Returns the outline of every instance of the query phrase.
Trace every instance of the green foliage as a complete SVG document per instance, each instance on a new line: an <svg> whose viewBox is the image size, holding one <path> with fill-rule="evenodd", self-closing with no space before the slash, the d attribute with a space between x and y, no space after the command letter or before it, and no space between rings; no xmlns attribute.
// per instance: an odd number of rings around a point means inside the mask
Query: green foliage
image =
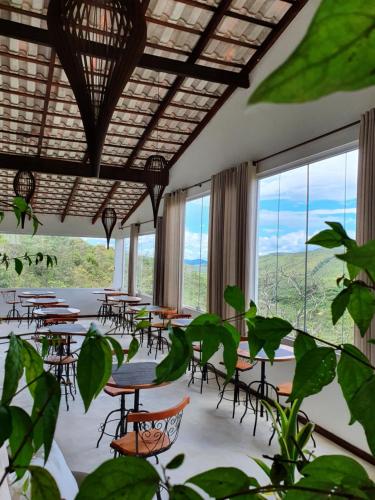
<svg viewBox="0 0 375 500"><path fill-rule="evenodd" d="M96 398L106 384L112 372L112 353L110 345L107 338L102 336L99 332L91 329L87 334L82 346L77 365L77 379L78 385L84 404L86 413L87 412L93 399Z"/></svg>
<svg viewBox="0 0 375 500"><path fill-rule="evenodd" d="M47 461L51 448L59 411L60 401L61 396L60 385L55 376L45 371L39 378L36 384L36 388L34 396L34 403L32 411L32 419L34 427L33 434L34 450L36 451L44 444L44 460Z"/></svg>
<svg viewBox="0 0 375 500"><path fill-rule="evenodd" d="M373 70L375 66L375 27L374 23L375 9L374 3L361 0L323 0L303 40L293 53L282 66L272 73L256 90L250 98L249 103L255 103L263 101L279 103L294 102L303 102L316 99L331 93L341 91L352 91L370 86L375 83L375 78Z"/></svg>
<svg viewBox="0 0 375 500"><path fill-rule="evenodd" d="M224 298L227 303L234 308L237 312L242 313L245 311L245 297L243 292L239 287L235 286L227 286L224 293Z"/></svg>
<svg viewBox="0 0 375 500"><path fill-rule="evenodd" d="M151 500L158 489L160 478L154 467L145 460L133 457L122 457L110 460L104 463L100 466L84 480L77 495L76 500L117 500L120 498L123 500Z"/></svg>
<svg viewBox="0 0 375 500"><path fill-rule="evenodd" d="M10 334L9 347L5 362L5 371L2 396L1 402L4 404L10 404L17 390L19 381L23 373L24 364L23 361L23 345L22 340L13 334Z"/></svg>
<svg viewBox="0 0 375 500"><path fill-rule="evenodd" d="M275 355L275 351L278 349L283 338L291 333L294 327L288 322L280 318L265 318L261 316L257 316L252 320L248 320L248 328L249 350L253 360L262 348L272 362Z"/></svg>
<svg viewBox="0 0 375 500"><path fill-rule="evenodd" d="M12 420L12 432L9 438L9 446L11 451L11 455L10 459L12 467L15 471L18 479L22 478L26 471L26 469L30 462L33 454L32 435L32 431L33 427L31 418L24 410L18 407L13 406L9 407Z"/></svg>
<svg viewBox="0 0 375 500"><path fill-rule="evenodd" d="M301 360L301 359L307 352L312 350L316 348L318 346L317 345L314 339L307 335L301 334L303 333L298 333L293 345L294 349L294 353L297 363Z"/></svg>
<svg viewBox="0 0 375 500"><path fill-rule="evenodd" d="M4 443L10 436L12 432L12 420L10 411L8 406L0 405L0 448Z"/></svg>
<svg viewBox="0 0 375 500"><path fill-rule="evenodd" d="M301 399L319 393L323 387L329 384L334 380L336 373L336 355L335 350L329 347L317 347L307 351L297 362L290 401L297 399Z"/></svg>
<svg viewBox="0 0 375 500"><path fill-rule="evenodd" d="M176 485L171 488L169 492L169 499L172 500L201 500L202 497L191 488L185 485Z"/></svg>
<svg viewBox="0 0 375 500"><path fill-rule="evenodd" d="M239 491L245 491L258 482L253 478L249 478L244 472L239 469L228 467L229 468L219 467L218 468L210 470L189 478L186 482L196 485L211 497L216 498L225 498L230 496Z"/></svg>
<svg viewBox="0 0 375 500"><path fill-rule="evenodd" d="M175 469L179 468L182 464L184 462L185 456L184 454L180 454L175 457L166 465L166 469L172 470Z"/></svg>
<svg viewBox="0 0 375 500"><path fill-rule="evenodd" d="M302 488L329 491L333 493L328 498L341 498L337 494L345 495L349 498L355 498L372 499L375 491L375 485L370 479L364 468L354 460L348 457L339 455L329 455L316 458L314 461L306 465L302 470L303 477L295 486ZM308 491L295 490L287 492L286 500L309 500L328 497L329 496Z"/></svg>
<svg viewBox="0 0 375 500"><path fill-rule="evenodd" d="M30 473L31 477L31 496L32 500L60 500L61 498L59 490L55 481L51 474L45 469L41 467L37 466L29 466L28 469Z"/></svg>
<svg viewBox="0 0 375 500"><path fill-rule="evenodd" d="M137 353L140 347L139 342L135 337L133 337L130 343L127 358L127 362L129 362Z"/></svg>

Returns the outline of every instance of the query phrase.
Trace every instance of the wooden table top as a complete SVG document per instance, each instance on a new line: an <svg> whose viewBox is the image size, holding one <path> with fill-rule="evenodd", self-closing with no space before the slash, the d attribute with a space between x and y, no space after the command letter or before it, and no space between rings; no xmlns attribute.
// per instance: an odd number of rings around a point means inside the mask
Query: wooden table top
<svg viewBox="0 0 375 500"><path fill-rule="evenodd" d="M27 299L26 302L31 304L32 305L57 304L67 303L65 299L48 297L44 298L38 297L40 298L35 298Z"/></svg>
<svg viewBox="0 0 375 500"><path fill-rule="evenodd" d="M189 326L193 320L193 318L178 318L174 319L171 319L170 322L173 328L174 327L179 327L181 328ZM168 321L167 319L166 321Z"/></svg>
<svg viewBox="0 0 375 500"><path fill-rule="evenodd" d="M41 316L50 316L55 317L72 316L80 314L80 310L76 308L65 308L61 307L57 308L50 307L52 308L37 309L34 311L34 315Z"/></svg>
<svg viewBox="0 0 375 500"><path fill-rule="evenodd" d="M109 380L108 385L119 388L138 390L143 389L147 389L160 386L161 384L155 384L157 363L153 362L132 362L124 364L118 369L114 366L112 373L112 379Z"/></svg>
<svg viewBox="0 0 375 500"><path fill-rule="evenodd" d="M295 358L293 351L290 347L285 345L281 345L275 352L274 362L281 362L294 360ZM247 358L251 358L250 357L249 347L247 342L240 342L240 344L237 352L239 356ZM255 359L259 361L270 361L268 355L262 350L256 355Z"/></svg>
<svg viewBox="0 0 375 500"><path fill-rule="evenodd" d="M118 296L112 296L108 298L108 301L113 302L122 302L126 303L139 302L142 300L140 297L130 296L122 294Z"/></svg>
<svg viewBox="0 0 375 500"><path fill-rule="evenodd" d="M100 291L93 291L92 294L98 295L115 296L124 295L124 291L114 290L104 290Z"/></svg>
<svg viewBox="0 0 375 500"><path fill-rule="evenodd" d="M56 298L56 296L55 292L51 292L45 291L47 292L22 292L18 294L18 297L23 298Z"/></svg>
<svg viewBox="0 0 375 500"><path fill-rule="evenodd" d="M144 311L152 313L159 313L168 312L169 310L168 308L164 308L159 306L153 305L146 305L144 306L136 306L132 308L134 311L138 311L139 312Z"/></svg>
<svg viewBox="0 0 375 500"><path fill-rule="evenodd" d="M79 323L75 323L73 324L66 324L52 325L48 327L48 331L53 334L62 335L67 335L72 334L79 335L83 335L87 334L88 328Z"/></svg>

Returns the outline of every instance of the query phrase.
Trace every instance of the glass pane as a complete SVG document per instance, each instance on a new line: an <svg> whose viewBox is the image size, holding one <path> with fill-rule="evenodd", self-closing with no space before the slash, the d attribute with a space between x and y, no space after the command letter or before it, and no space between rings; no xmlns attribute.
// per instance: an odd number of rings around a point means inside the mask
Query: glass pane
<svg viewBox="0 0 375 500"><path fill-rule="evenodd" d="M110 248L106 249L106 238L85 238L52 236L0 235L1 250L9 255L23 255L27 251L30 255L34 255L38 252L57 256L58 265L47 269L45 263L35 266L25 266L22 273L19 277L12 267L6 272L4 268L0 269L0 287L9 288L17 287L46 288L102 288L112 286L114 267L114 240L112 240Z"/></svg>
<svg viewBox="0 0 375 500"><path fill-rule="evenodd" d="M205 311L207 307L207 272L208 250L208 236L209 216L210 196L206 196L186 202L185 225L184 264L183 301L184 305L201 311Z"/></svg>
<svg viewBox="0 0 375 500"><path fill-rule="evenodd" d="M129 258L130 238L128 237L124 239L124 269L123 286L126 291L128 287L128 278Z"/></svg>
<svg viewBox="0 0 375 500"><path fill-rule="evenodd" d="M258 267L258 291L257 304L261 315L268 316L276 315L277 295L277 284L278 238L279 195L280 187L280 176L276 175L259 181L258 225L259 229L258 236L258 250L259 254Z"/></svg>
<svg viewBox="0 0 375 500"><path fill-rule="evenodd" d="M358 157L356 152L332 157L310 165L309 174L310 193L309 198L309 237L326 228L325 221L331 221L340 222L353 237L355 233L357 166ZM317 336L322 337L335 343L341 343L344 339L353 341L353 324L349 316L344 317L337 325L333 326L331 316L331 303L338 292L336 279L344 273L345 265L335 258L335 254L340 253L340 249L324 249L308 245L306 310L308 331Z"/></svg>
<svg viewBox="0 0 375 500"><path fill-rule="evenodd" d="M287 320L300 329L304 327L305 309L305 267L307 200L307 165L282 173L280 177L279 227L278 235L277 295L277 315Z"/></svg>
<svg viewBox="0 0 375 500"><path fill-rule="evenodd" d="M149 296L153 295L154 262L155 242L155 234L150 234L146 235L140 235L138 238L138 247L137 270L137 289L138 293Z"/></svg>

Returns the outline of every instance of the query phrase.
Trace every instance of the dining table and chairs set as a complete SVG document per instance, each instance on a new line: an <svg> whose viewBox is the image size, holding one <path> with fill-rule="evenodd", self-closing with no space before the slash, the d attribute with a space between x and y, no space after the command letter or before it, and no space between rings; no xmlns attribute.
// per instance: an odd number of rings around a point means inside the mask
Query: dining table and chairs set
<svg viewBox="0 0 375 500"><path fill-rule="evenodd" d="M152 361L132 361L119 367L114 363L111 377L104 389L104 393L113 400L118 402L99 426L98 448L104 435L112 437L110 446L116 454L150 457L157 456L171 447L177 438L184 409L189 402L189 398L185 397L174 407L155 412L140 403L142 391L160 388L156 381L157 355L169 350L170 342L167 333L169 326L186 329L194 319L188 314L181 314L173 307L155 305L145 302L139 297L129 295L120 290L104 289L93 291L100 303L96 319L104 324L110 321L110 334L136 337L142 347L146 340L147 355L154 357ZM88 328L79 323L80 310L69 305L53 291L22 291L10 290L2 297L11 308L8 314L9 319L26 320L28 325L35 321L36 327L34 339L39 348L44 352L44 362L56 375L61 385L67 408L69 411L69 398L75 399L76 389L76 372L77 356L72 348L78 338L86 335ZM252 432L254 436L260 419L268 419L268 414L262 404L263 400L280 402L281 398L287 400L293 388L290 381L280 380L279 384L274 385L267 380L266 372L271 360L262 349L253 359L247 341L243 340L239 345L237 353L238 357L233 379L220 385L219 379L220 371L211 363L202 364L202 345L197 341L193 347L194 356L188 367L188 387L197 384L201 395L211 380L218 386L218 409L224 400L231 403L232 419L239 410L241 424L249 413L254 415ZM273 365L295 360L291 346L282 345L276 350ZM252 373L257 365L260 369L260 377L251 377L251 381L241 379L245 374ZM20 305L28 310L23 315L16 308ZM270 443L276 430L272 427ZM302 416L307 419L307 415L301 411ZM144 326L140 328L140 322L144 322Z"/></svg>

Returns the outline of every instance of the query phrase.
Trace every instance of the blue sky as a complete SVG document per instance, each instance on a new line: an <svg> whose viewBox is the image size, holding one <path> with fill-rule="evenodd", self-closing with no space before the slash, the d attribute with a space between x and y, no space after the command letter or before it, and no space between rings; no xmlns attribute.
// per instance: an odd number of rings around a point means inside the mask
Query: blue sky
<svg viewBox="0 0 375 500"><path fill-rule="evenodd" d="M277 252L299 252L305 249L306 234L309 237L325 228L324 221L337 221L342 223L351 236L355 237L357 172L358 152L354 151L349 153L337 156L295 169L261 180L260 184L259 205L259 239L258 246L260 254L267 254Z"/></svg>

